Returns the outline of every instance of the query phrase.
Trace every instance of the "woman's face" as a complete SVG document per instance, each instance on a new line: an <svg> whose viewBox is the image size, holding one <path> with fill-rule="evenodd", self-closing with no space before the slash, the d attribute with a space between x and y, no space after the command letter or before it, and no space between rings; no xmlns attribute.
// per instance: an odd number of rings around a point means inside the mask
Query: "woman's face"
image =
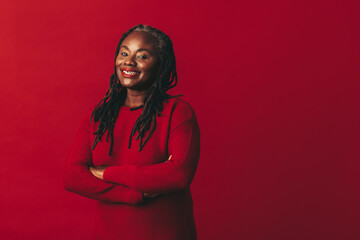
<svg viewBox="0 0 360 240"><path fill-rule="evenodd" d="M155 79L158 70L160 59L155 47L155 41L149 33L137 31L134 31L125 38L120 47L119 52L115 63L117 76L123 86L129 89L134 90L140 91L147 90L151 86Z"/></svg>

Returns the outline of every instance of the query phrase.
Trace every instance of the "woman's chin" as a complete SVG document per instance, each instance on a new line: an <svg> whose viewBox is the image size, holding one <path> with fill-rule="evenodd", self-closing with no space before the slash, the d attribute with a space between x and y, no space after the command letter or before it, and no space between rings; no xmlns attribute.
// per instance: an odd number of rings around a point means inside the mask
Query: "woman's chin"
<svg viewBox="0 0 360 240"><path fill-rule="evenodd" d="M120 81L121 85L127 88L131 88L136 85L136 84L133 79L124 79Z"/></svg>
<svg viewBox="0 0 360 240"><path fill-rule="evenodd" d="M142 87L136 84L126 84L122 86L126 88L129 90L141 92L145 91L147 90Z"/></svg>

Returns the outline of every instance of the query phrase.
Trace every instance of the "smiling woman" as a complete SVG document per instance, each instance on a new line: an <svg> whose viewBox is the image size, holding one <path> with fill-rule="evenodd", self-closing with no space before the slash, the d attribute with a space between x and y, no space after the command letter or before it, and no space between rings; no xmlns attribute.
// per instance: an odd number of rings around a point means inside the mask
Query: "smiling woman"
<svg viewBox="0 0 360 240"><path fill-rule="evenodd" d="M119 79L121 84L128 89L128 93L134 90L139 91L146 92L153 83L156 77L156 73L158 72L159 60L159 53L155 48L153 43L157 41L149 33L143 32L132 32L123 42L120 47L120 51L116 59L116 63L117 75ZM125 106L131 104L125 102Z"/></svg>
<svg viewBox="0 0 360 240"><path fill-rule="evenodd" d="M145 240L157 239L168 240L197 240L190 186L198 164L200 153L200 131L194 110L189 103L176 96L171 96L165 92L177 85L177 79L174 50L170 38L158 29L139 24L122 35L116 50L114 72L111 77L109 90L92 112L88 112L82 121L68 160L64 178L65 189L89 198L98 200L97 214L94 232L96 239L109 240L118 239ZM138 143L139 149L133 148L132 142ZM137 134L136 139L131 138Z"/></svg>

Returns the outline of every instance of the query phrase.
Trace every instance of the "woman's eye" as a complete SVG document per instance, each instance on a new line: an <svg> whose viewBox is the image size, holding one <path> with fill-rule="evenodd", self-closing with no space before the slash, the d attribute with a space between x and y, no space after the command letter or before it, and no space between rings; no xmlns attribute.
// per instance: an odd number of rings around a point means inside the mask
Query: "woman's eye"
<svg viewBox="0 0 360 240"><path fill-rule="evenodd" d="M139 55L138 57L142 59L147 59L147 56L145 55Z"/></svg>
<svg viewBox="0 0 360 240"><path fill-rule="evenodd" d="M127 56L127 53L121 52L123 53L119 53L123 56Z"/></svg>

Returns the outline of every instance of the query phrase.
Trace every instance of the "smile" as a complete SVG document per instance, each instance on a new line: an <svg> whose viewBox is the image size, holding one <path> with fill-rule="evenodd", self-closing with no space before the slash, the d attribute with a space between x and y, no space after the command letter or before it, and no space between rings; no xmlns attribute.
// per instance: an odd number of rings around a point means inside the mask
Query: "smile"
<svg viewBox="0 0 360 240"><path fill-rule="evenodd" d="M124 73L130 75L136 75L137 73L138 72L126 71L123 70Z"/></svg>
<svg viewBox="0 0 360 240"><path fill-rule="evenodd" d="M122 76L126 78L136 78L140 73L141 72L134 71L130 71L133 69L124 70L126 69L120 69L121 71Z"/></svg>

